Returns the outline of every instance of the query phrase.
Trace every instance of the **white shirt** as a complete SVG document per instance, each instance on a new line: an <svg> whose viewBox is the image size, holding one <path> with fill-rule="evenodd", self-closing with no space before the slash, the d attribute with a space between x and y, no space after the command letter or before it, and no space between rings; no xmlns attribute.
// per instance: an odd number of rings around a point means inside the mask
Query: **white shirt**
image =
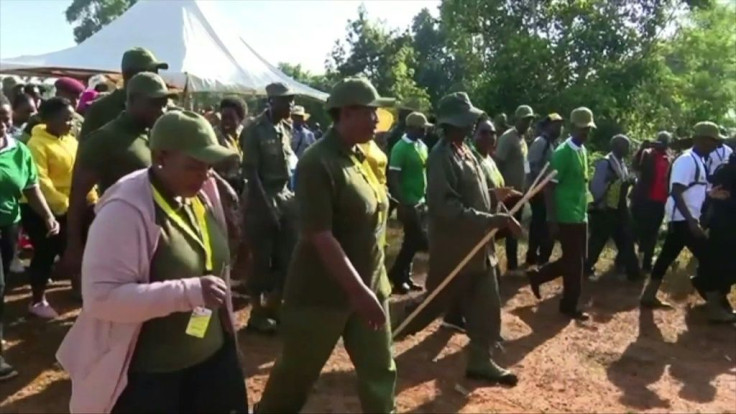
<svg viewBox="0 0 736 414"><path fill-rule="evenodd" d="M715 174L717 168L722 165L728 163L730 155L734 152L728 145L723 144L709 155L706 165L708 169L709 176ZM709 183L708 185L709 189L713 186Z"/></svg>
<svg viewBox="0 0 736 414"><path fill-rule="evenodd" d="M707 190L707 170L702 158L691 150L687 150L680 155L671 166L671 174L669 184L669 188L670 194L674 183L683 185L687 188L682 194L685 203L693 218L697 220L700 218L702 206L706 198ZM665 211L668 222L686 221L685 218L676 206L673 197L669 196L666 203ZM697 183L696 181L697 169L700 171Z"/></svg>

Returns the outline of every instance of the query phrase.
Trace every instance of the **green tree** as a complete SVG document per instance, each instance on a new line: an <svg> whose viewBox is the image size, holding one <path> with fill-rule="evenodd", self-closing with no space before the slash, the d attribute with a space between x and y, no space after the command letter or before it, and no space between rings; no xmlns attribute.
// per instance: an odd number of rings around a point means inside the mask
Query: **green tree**
<svg viewBox="0 0 736 414"><path fill-rule="evenodd" d="M295 65L287 63L279 63L278 68L288 76L297 81L311 87L325 92L329 92L333 81L326 75L320 75L314 74L305 69L299 64ZM310 122L319 122L323 129L332 124L330 120L323 103L314 99L304 97L298 97L297 104L304 106L306 111L310 114Z"/></svg>
<svg viewBox="0 0 736 414"><path fill-rule="evenodd" d="M122 14L137 2L137 0L72 0L72 2L66 10L65 14L67 22L74 26L74 37L76 42L80 43L94 34L107 24L111 22Z"/></svg>

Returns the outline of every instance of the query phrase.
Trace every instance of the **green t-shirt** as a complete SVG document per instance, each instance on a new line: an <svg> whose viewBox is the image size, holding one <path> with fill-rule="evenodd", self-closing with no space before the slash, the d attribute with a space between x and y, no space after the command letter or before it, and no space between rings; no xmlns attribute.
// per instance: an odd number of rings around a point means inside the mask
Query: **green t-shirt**
<svg viewBox="0 0 736 414"><path fill-rule="evenodd" d="M412 141L405 136L400 141L396 143L391 151L389 166L390 170L401 172L400 187L404 201L413 205L424 201L427 186L426 173L426 163L428 155L428 147L420 140Z"/></svg>
<svg viewBox="0 0 736 414"><path fill-rule="evenodd" d="M4 147L0 148L0 226L5 226L19 222L21 217L19 205L23 190L38 185L38 173L30 151L24 144L11 137L6 136Z"/></svg>
<svg viewBox="0 0 736 414"><path fill-rule="evenodd" d="M587 222L587 207L591 199L588 189L589 176L587 166L587 152L584 146L578 146L569 138L554 151L550 165L552 169L557 171L555 192L555 197L557 217L557 221L561 223L580 223Z"/></svg>
<svg viewBox="0 0 736 414"><path fill-rule="evenodd" d="M284 291L284 298L286 306L319 306L346 310L349 306L347 295L325 265L315 248L303 235L307 233L331 231L365 284L375 292L380 303L390 295L390 286L386 275L384 249L382 241L386 223L387 201L378 199L376 192L364 175L361 151L357 147L346 149L336 131L331 127L322 139L313 144L298 162L296 178L296 198L300 236L293 255ZM357 164L352 160L352 156L356 157Z"/></svg>
<svg viewBox="0 0 736 414"><path fill-rule="evenodd" d="M224 344L224 331L220 318L220 310L213 310L204 338L196 338L185 333L192 312L177 312L164 317L152 319L144 323L141 329L131 363L131 370L135 372L170 372L182 370L203 362L216 353ZM151 282L156 282L202 276L207 274L220 275L230 262L230 255L226 233L220 226L211 211L207 212L206 219L213 255L213 270L208 272L206 268L204 249L198 243L167 216L163 209L156 205L156 223L161 229L161 235L150 266ZM190 204L179 203L161 192L164 197L176 210L184 221L191 225L197 223ZM156 178L152 176L152 182L156 185ZM199 226L193 225L196 230Z"/></svg>
<svg viewBox="0 0 736 414"><path fill-rule="evenodd" d="M84 168L94 172L98 178L99 192L101 194L123 177L135 171L149 167L151 163L151 156L148 141L148 129L138 125L125 110L116 118L99 129L93 132L80 144L76 162Z"/></svg>

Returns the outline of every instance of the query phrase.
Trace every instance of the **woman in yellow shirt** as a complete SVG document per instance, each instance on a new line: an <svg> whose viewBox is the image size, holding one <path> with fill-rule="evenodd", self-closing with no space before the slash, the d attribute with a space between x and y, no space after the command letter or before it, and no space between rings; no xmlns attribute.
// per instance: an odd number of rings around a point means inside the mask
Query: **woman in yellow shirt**
<svg viewBox="0 0 736 414"><path fill-rule="evenodd" d="M41 123L33 128L28 145L38 171L39 185L46 200L60 227L59 235L48 236L43 219L30 209L23 209L22 214L22 225L29 236L34 247L34 254L28 271L32 290L32 301L29 307L29 313L44 319L52 319L59 316L46 300L45 291L55 258L64 252L66 236L66 214L68 209L73 167L77 151L77 141L70 133L73 123L74 110L70 102L64 98L56 97L44 102L39 109ZM87 199L92 203L97 200L93 189Z"/></svg>

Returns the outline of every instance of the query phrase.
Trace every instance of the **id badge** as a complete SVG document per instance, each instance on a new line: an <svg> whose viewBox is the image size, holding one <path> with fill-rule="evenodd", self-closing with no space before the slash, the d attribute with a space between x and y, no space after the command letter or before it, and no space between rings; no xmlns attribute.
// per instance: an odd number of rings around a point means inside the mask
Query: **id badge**
<svg viewBox="0 0 736 414"><path fill-rule="evenodd" d="M212 315L212 310L202 307L198 307L193 310L190 319L185 332L188 335L198 338L204 338Z"/></svg>

